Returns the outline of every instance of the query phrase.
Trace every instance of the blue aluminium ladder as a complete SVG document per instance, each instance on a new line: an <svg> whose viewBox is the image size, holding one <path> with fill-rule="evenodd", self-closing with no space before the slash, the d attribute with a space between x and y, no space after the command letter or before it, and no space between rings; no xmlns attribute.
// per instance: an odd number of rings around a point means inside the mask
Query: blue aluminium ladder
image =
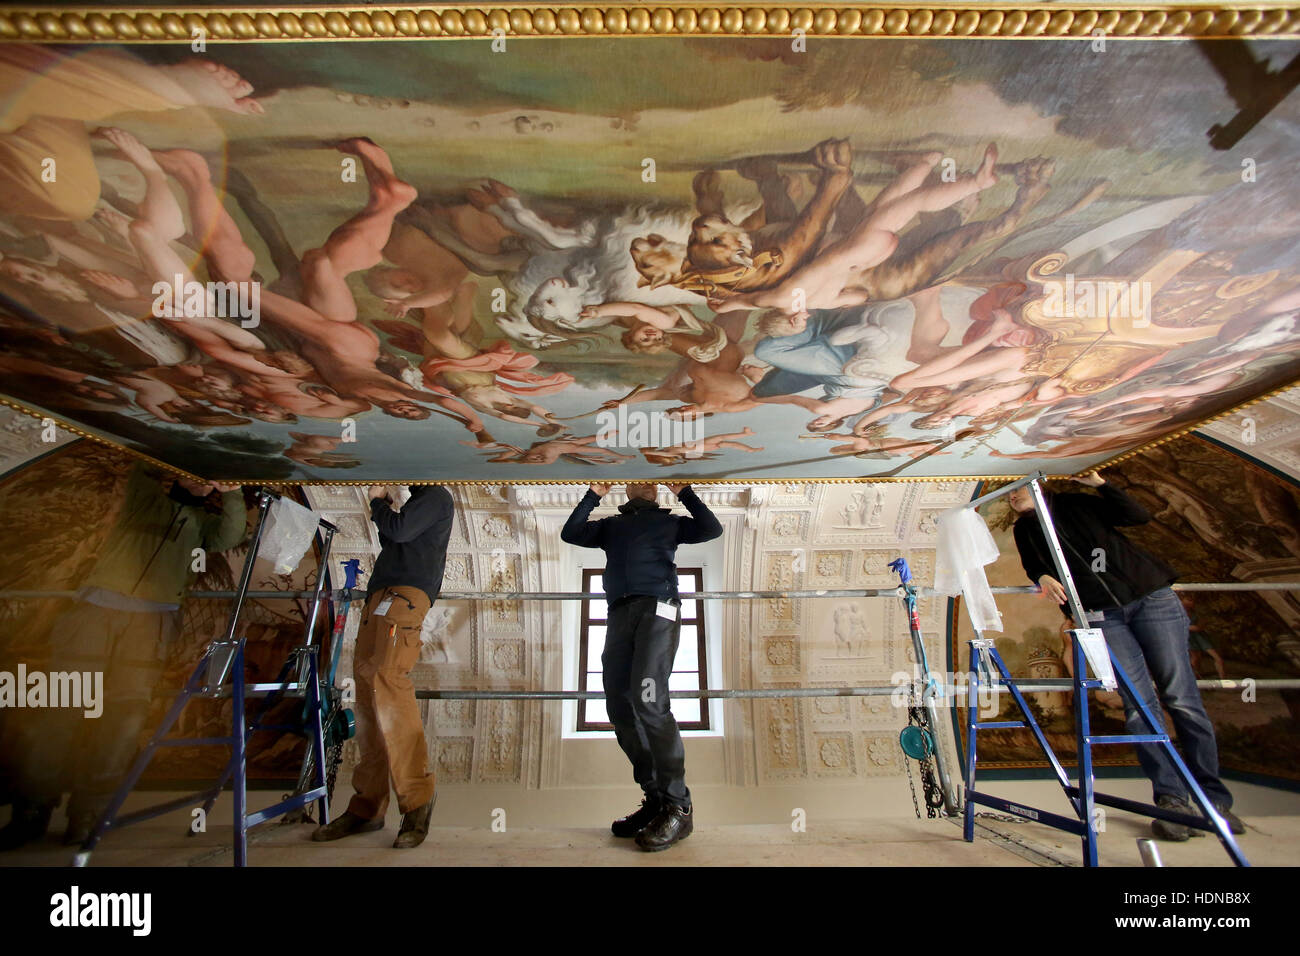
<svg viewBox="0 0 1300 956"><path fill-rule="evenodd" d="M334 685L352 593L360 572L359 559L353 558L343 563L346 581L331 635L331 663L320 684L320 693L316 695L322 722L321 735L327 756L333 741L341 743L355 734L350 712L334 705L337 694ZM248 733L268 731L300 733L304 727L311 728L312 695L305 693L301 721L295 724L265 724L264 717L288 694L306 685L289 681L289 674L313 675L313 668L319 669L315 659L318 649L309 630L306 644L294 648L273 683L256 685L260 691L271 687L256 716L248 725ZM315 750L310 741L305 750L297 788L285 798L299 796L314 788ZM233 763L228 766L202 806L204 816L210 813L215 802L234 771ZM303 807L288 807L282 813L285 823L302 823L306 818L295 812ZM329 789L324 804L332 797L332 781L327 775L326 782ZM263 816L257 822L270 818ZM333 595L332 588L325 592Z"/></svg>
<svg viewBox="0 0 1300 956"><path fill-rule="evenodd" d="M247 862L247 832L254 826L318 800L322 823L328 823L328 803L318 659L319 647L313 641L335 526L322 519L317 519L322 542L318 574L303 645L294 650L299 660L299 681L287 680L284 671L275 683L245 685L245 638L235 638L238 621L247 593L271 503L281 496L259 489L259 513L224 636L210 644L155 731L116 790L112 799L73 859L73 866L85 867L95 847L108 831L115 830L186 807L202 804L204 817L233 777L234 865L243 867ZM309 711L309 745L315 756L316 777L311 788L256 813L247 813L247 737L250 732L275 729L248 722L245 710L248 693L305 692ZM204 790L120 816L122 807L159 747L229 745L232 754L217 784ZM217 699L228 694L232 697L232 730L230 736L165 739L188 703L195 698Z"/></svg>
<svg viewBox="0 0 1300 956"><path fill-rule="evenodd" d="M1037 514L1077 626L1071 629L1075 717L1078 757L1078 785L1072 784L996 647L976 628L977 638L969 642L971 676L968 684L964 840L974 842L975 805L982 805L1075 834L1081 838L1084 866L1097 867L1096 803L1216 834L1236 866L1250 866L1226 823L1187 768L1168 734L1161 730L1107 644L1107 651L1119 690L1137 707L1148 732L1139 734L1094 735L1090 728L1088 691L1104 687L1101 679L1089 678L1080 633L1090 631L1087 618L1064 557L1040 484L1044 473L1037 472L963 505L971 509L1024 485L1029 485ZM1073 818L1020 804L976 790L977 732L994 729L1028 729L1049 763L1075 814ZM1095 791L1092 747L1107 744L1146 744L1159 746L1175 768L1203 817L1171 810ZM979 721L978 690L982 674L990 687L1002 686L1009 690L1023 720Z"/></svg>

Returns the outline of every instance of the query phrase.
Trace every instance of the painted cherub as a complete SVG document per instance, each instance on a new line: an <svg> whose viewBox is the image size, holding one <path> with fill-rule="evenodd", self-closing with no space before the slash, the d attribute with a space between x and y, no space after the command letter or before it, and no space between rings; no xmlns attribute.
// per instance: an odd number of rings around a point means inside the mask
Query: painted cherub
<svg viewBox="0 0 1300 956"><path fill-rule="evenodd" d="M288 432L292 444L285 449L284 456L299 463L322 468L348 468L357 467L362 464L361 460L353 456L337 452L337 448L341 441L341 436L320 435L295 432Z"/></svg>
<svg viewBox="0 0 1300 956"><path fill-rule="evenodd" d="M496 441L485 442L461 441L462 445L482 449L497 449L498 454L486 460L493 462L506 462L535 465L551 465L561 458L568 461L592 465L605 464L615 464L633 459L635 455L627 455L606 447L592 447L601 437L594 435L578 438L571 435L564 435L557 438L534 443L526 450L519 447Z"/></svg>
<svg viewBox="0 0 1300 956"><path fill-rule="evenodd" d="M799 436L810 439L844 440L844 443L831 448L831 452L836 455L885 454L891 456L906 454L910 457L915 458L928 452L935 454L945 454L940 451L934 451L943 443L938 441L895 438L886 438L887 428L879 424L866 430L867 434L818 433Z"/></svg>
<svg viewBox="0 0 1300 956"><path fill-rule="evenodd" d="M665 447L640 449L647 462L664 467L673 467L692 461L709 460L717 457L721 449L726 448L751 453L765 450L762 446L754 447L737 440L754 435L753 430L746 425L740 432L716 435Z"/></svg>

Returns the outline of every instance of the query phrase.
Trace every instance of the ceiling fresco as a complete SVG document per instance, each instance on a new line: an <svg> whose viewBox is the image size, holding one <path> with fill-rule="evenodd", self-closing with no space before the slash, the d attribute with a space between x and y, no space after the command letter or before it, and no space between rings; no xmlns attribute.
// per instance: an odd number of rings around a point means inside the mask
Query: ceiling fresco
<svg viewBox="0 0 1300 956"><path fill-rule="evenodd" d="M1298 41L1146 42L648 37L387 42L99 46L0 44L0 396L205 478L232 480L525 480L916 478L1079 472L1291 382L1300 374L1300 206L1295 187L1300 108L1276 80L1300 52Z"/></svg>

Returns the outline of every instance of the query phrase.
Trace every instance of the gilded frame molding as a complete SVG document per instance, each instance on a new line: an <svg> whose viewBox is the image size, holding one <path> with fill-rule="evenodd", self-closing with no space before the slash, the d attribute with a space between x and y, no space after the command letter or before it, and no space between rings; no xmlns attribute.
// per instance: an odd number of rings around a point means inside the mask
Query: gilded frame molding
<svg viewBox="0 0 1300 956"><path fill-rule="evenodd" d="M779 37L800 29L808 37L1090 39L1100 30L1108 39L1300 38L1300 6L1273 0L1248 4L1146 4L1109 7L1086 3L1048 4L987 3L901 4L865 7L839 3L772 5L747 2L707 5L671 0L647 5L573 2L557 8L524 3L484 6L440 3L384 7L239 5L222 8L80 7L73 5L56 11L18 4L0 4L0 41L97 43L171 43L191 40L196 29L213 40L238 42L400 39L444 39L488 37L500 29L506 37L686 36Z"/></svg>

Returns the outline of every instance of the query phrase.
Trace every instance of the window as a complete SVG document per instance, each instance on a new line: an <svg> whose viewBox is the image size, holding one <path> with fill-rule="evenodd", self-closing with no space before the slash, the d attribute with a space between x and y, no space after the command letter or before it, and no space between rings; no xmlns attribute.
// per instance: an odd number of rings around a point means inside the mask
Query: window
<svg viewBox="0 0 1300 956"><path fill-rule="evenodd" d="M682 601L679 645L669 682L670 692L708 689L705 626L702 601L688 599ZM579 637L579 690L603 691L601 659L608 623L607 606L603 598L582 601ZM708 699L702 698L674 698L670 706L681 730L710 730ZM577 731L612 731L613 727L609 720L604 699L578 700ZM701 568L678 569L678 591L684 593L703 590L703 572ZM599 593L602 589L603 569L584 569L582 591Z"/></svg>

